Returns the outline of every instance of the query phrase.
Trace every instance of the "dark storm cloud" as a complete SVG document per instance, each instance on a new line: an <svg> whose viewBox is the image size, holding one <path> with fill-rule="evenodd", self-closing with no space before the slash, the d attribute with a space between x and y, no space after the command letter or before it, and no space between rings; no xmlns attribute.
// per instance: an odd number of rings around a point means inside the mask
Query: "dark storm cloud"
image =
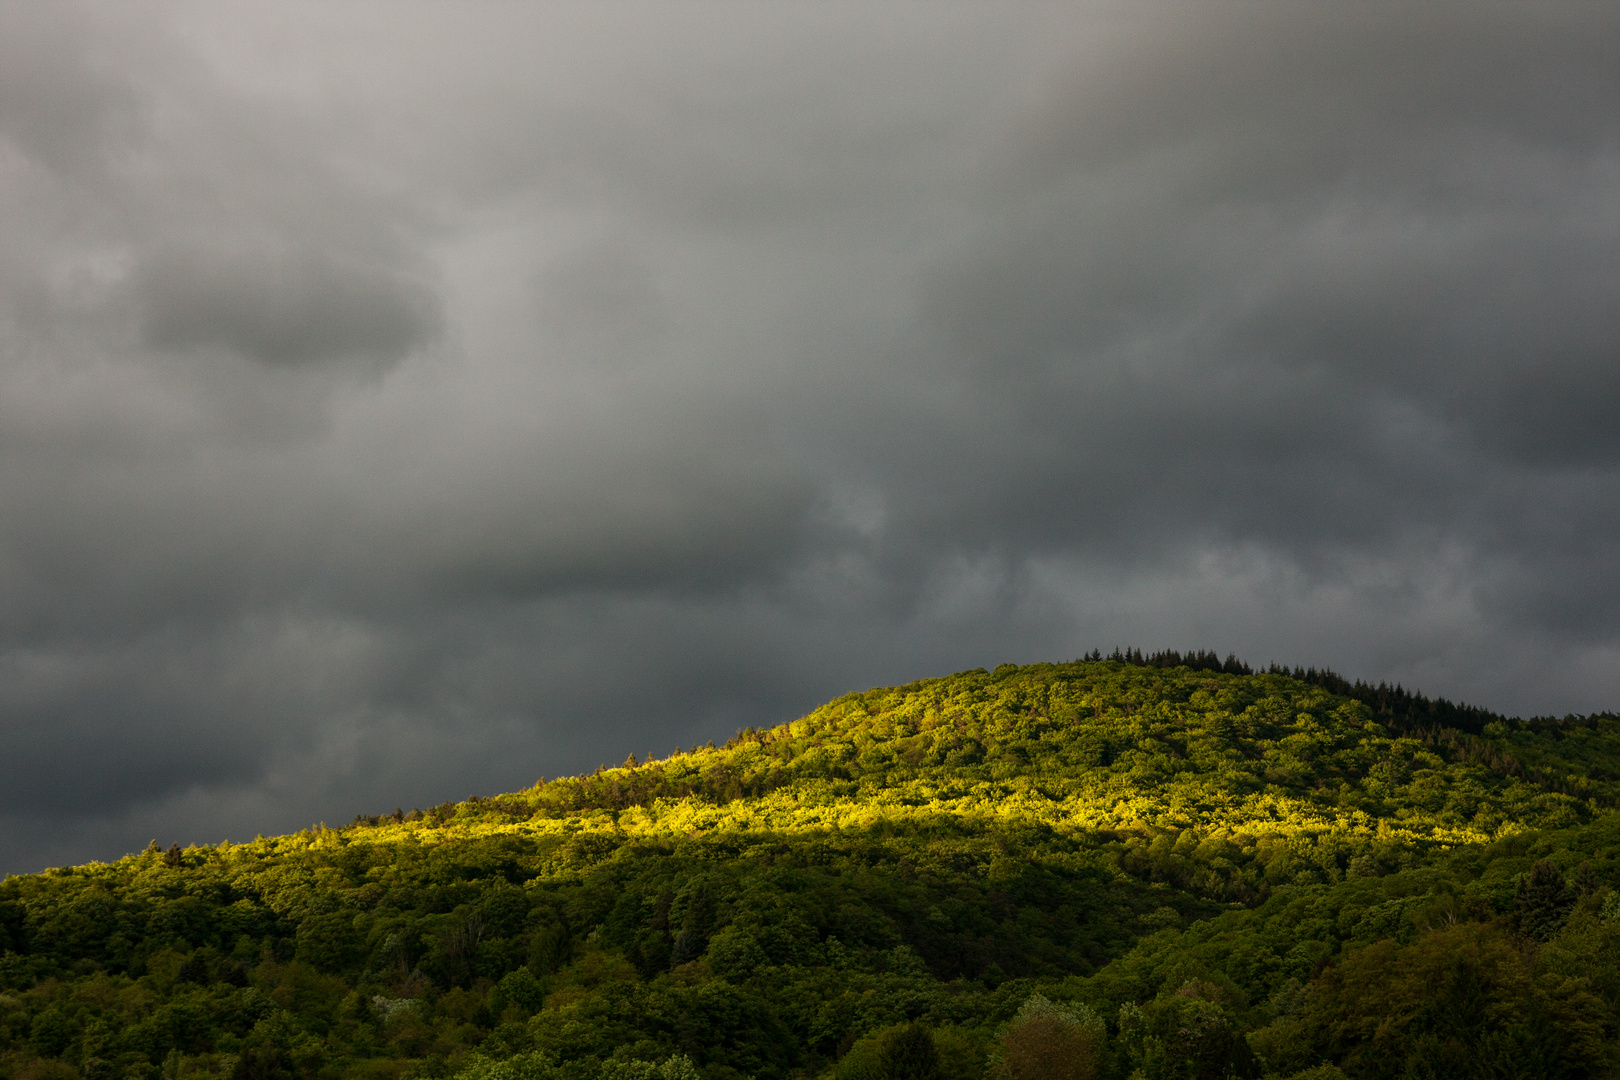
<svg viewBox="0 0 1620 1080"><path fill-rule="evenodd" d="M359 358L389 365L428 339L435 326L434 298L425 289L378 268L342 264L321 252L229 255L176 251L156 256L139 270L137 290L144 313L143 332L146 343L161 350L217 345L264 364L296 366Z"/></svg>
<svg viewBox="0 0 1620 1080"><path fill-rule="evenodd" d="M1516 512L1503 498L1501 470L1610 466L1616 370L1615 181L1617 73L1613 11L1437 8L1400 18L1389 10L1225 6L1137 29L1127 45L1044 96L1005 145L991 225L940 274L929 350L955 356L958 385L945 410L973 401L992 428L941 464L953 478L982 476L983 511L973 515L970 483L912 483L927 514L1020 524L1033 542L1066 546L1088 535L1140 550L1209 539L1284 545L1284 550L1357 546L1432 527L1488 547Z"/></svg>
<svg viewBox="0 0 1620 1080"><path fill-rule="evenodd" d="M1620 18L1611 5L1126 6L1034 7L470 6L10 5L0 21L0 868L116 854L147 841L248 835L505 788L782 719L854 687L1124 644L1232 649L1252 660L1323 664L1519 711L1594 709L1620 704L1620 317Z"/></svg>
<svg viewBox="0 0 1620 1080"><path fill-rule="evenodd" d="M7 686L0 704L0 722L7 734L8 752L0 762L0 815L29 811L70 818L122 811L130 805L186 787L249 782L260 774L258 759L268 744L265 731L221 729L216 718L185 715L196 707L200 679L194 671L189 685L166 685L175 673L155 671L151 656L100 658L82 655L34 657L6 664Z"/></svg>

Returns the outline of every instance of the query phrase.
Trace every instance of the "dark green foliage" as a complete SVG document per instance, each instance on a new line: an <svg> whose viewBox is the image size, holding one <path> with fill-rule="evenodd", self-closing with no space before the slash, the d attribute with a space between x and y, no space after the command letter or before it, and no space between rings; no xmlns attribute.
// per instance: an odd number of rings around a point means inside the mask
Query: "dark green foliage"
<svg viewBox="0 0 1620 1080"><path fill-rule="evenodd" d="M1246 1080L1260 1076L1261 1066L1235 1022L1218 1000L1224 996L1219 988L1191 980L1173 994L1164 995L1140 1009L1129 1008L1121 1015L1119 1035L1131 1058L1146 1080Z"/></svg>
<svg viewBox="0 0 1620 1080"><path fill-rule="evenodd" d="M1383 940L1352 953L1322 977L1303 1002L1290 1030L1315 1036L1308 1050L1299 1042L1290 1047L1270 1040L1280 1035L1276 1025L1262 1037L1276 1060L1324 1054L1339 1059L1348 1075L1375 1078L1417 1076L1604 1076L1609 1056L1602 1042L1610 1008L1592 993L1585 981L1539 966L1504 925L1485 923L1461 923L1417 937L1409 946Z"/></svg>
<svg viewBox="0 0 1620 1080"><path fill-rule="evenodd" d="M274 1048L261 1048L247 1047L238 1057L230 1072L230 1080L290 1080L295 1074L283 1067L280 1055Z"/></svg>
<svg viewBox="0 0 1620 1080"><path fill-rule="evenodd" d="M932 1036L928 1029L915 1021L886 1033L878 1041L877 1052L880 1080L940 1080L940 1059Z"/></svg>
<svg viewBox="0 0 1620 1080"><path fill-rule="evenodd" d="M354 913L340 911L307 917L299 923L294 936L296 958L324 971L341 972L357 961L364 953L364 940L356 929Z"/></svg>
<svg viewBox="0 0 1620 1080"><path fill-rule="evenodd" d="M1608 716L1522 722L1316 671L1254 672L1233 657L1133 651L1114 660L999 668L847 696L778 729L741 731L729 744L415 812L360 816L352 826L233 846L146 851L119 861L0 881L0 1076L457 1077L475 1080L886 1080L1108 1080L1211 1077L1608 1076L1617 1064L1620 937L1620 722Z"/></svg>
<svg viewBox="0 0 1620 1080"><path fill-rule="evenodd" d="M499 982L490 995L489 1007L493 1016L500 1017L509 1009L517 1010L516 1016L525 1018L539 1011L543 1004L545 995L545 984L534 976L526 966L507 973Z"/></svg>
<svg viewBox="0 0 1620 1080"><path fill-rule="evenodd" d="M1543 859L1534 863L1529 874L1519 881L1515 897L1515 921L1520 932L1536 940L1545 941L1552 937L1564 923L1576 899L1566 884L1563 873L1549 860Z"/></svg>

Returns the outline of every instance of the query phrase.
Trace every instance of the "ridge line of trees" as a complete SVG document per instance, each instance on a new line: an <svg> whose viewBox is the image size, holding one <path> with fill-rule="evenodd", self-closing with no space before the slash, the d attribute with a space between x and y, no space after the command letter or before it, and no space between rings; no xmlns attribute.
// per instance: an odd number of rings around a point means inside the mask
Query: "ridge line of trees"
<svg viewBox="0 0 1620 1080"><path fill-rule="evenodd" d="M1600 721L1620 718L1620 714L1606 711L1592 714L1540 715L1525 719L1509 716L1484 708L1424 694L1382 681L1375 685L1359 678L1353 681L1327 667L1320 668L1281 665L1273 662L1263 669L1253 667L1230 653L1223 659L1213 650L1178 651L1162 650L1147 654L1136 648L1116 648L1106 657L1097 649L1081 659L1094 662L1105 660L1134 666L1167 669L1180 667L1236 675L1278 675L1368 704L1379 722L1403 734L1422 735L1427 728L1437 732L1447 728L1470 735L1480 736L1489 723L1522 725L1539 732L1577 724L1594 728Z"/></svg>

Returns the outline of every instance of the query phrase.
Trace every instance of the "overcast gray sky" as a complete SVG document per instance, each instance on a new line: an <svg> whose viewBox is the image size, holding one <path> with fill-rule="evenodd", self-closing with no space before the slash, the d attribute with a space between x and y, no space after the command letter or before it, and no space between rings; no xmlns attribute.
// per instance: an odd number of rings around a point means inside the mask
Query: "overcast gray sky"
<svg viewBox="0 0 1620 1080"><path fill-rule="evenodd" d="M0 3L0 873L116 856L148 841L216 841L501 790L794 717L841 692L997 663L1069 659L1094 647L1212 648L1260 663L1314 664L1526 715L1620 707L1620 4L781 4L15 3Z"/></svg>

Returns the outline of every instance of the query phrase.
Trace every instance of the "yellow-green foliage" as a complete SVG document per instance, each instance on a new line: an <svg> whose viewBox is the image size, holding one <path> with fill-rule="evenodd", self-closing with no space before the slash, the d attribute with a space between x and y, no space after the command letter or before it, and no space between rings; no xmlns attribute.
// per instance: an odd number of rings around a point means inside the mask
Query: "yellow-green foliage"
<svg viewBox="0 0 1620 1080"><path fill-rule="evenodd" d="M1467 1054L1536 1055L1574 1077L1607 1067L1620 980L1613 896L1620 831L1613 763L1620 759L1620 726L1610 717L1547 725L1493 719L1471 732L1394 722L1365 703L1292 678L1086 662L997 668L845 696L792 723L703 748L502 795L294 834L8 878L0 888L0 1075L126 1075L533 1076L577 1080L695 1070L709 1080L871 1071L882 1032L921 1019L951 1077L982 1076L1004 1026L1036 991L1106 1018L1097 1075L1202 1076L1195 1068L1299 1072L1327 1064L1353 1077L1475 1067ZM1440 1038L1457 1017L1433 1013L1379 1026L1429 980L1471 977L1485 978L1494 1041ZM1549 864L1533 897L1520 883L1538 857Z"/></svg>
<svg viewBox="0 0 1620 1080"><path fill-rule="evenodd" d="M1486 737L1391 732L1374 721L1368 706L1277 675L1245 676L1151 669L1114 663L1074 663L981 671L845 696L788 725L741 735L724 749L703 749L538 785L528 791L439 808L415 822L378 824L378 837L411 836L427 841L498 834L549 837L677 838L714 833L767 833L781 837L855 828L1049 829L1078 837L1102 832L1139 838L1147 860L1170 868L1215 860L1271 863L1285 854L1334 878L1358 855L1482 843L1521 831L1581 823L1617 798L1609 770L1620 751L1619 724L1573 725L1555 740L1500 721ZM585 840L558 850L563 864L595 850Z"/></svg>

